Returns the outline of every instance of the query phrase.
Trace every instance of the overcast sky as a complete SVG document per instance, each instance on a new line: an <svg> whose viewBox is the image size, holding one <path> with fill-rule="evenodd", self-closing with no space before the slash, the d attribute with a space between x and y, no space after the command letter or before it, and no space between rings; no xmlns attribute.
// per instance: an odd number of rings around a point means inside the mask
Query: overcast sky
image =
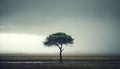
<svg viewBox="0 0 120 69"><path fill-rule="evenodd" d="M75 40L74 39L74 44L69 47L65 47L64 53L81 54L120 54L120 0L0 0L0 53L57 53L58 49L56 47L48 48L43 46L42 41L44 41L45 37L53 33L59 32L63 32L68 34L72 36Z"/></svg>

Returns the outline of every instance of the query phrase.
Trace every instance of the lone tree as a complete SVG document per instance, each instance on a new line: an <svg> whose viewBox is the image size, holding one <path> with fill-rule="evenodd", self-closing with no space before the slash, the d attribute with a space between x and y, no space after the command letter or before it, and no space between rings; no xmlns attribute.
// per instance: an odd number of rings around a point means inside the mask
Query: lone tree
<svg viewBox="0 0 120 69"><path fill-rule="evenodd" d="M57 32L59 33L56 33L49 35L43 43L45 44L43 45L49 46L47 47L54 46L58 47L60 51L59 55L60 57L60 61L59 59L60 63L63 63L62 58L62 53L64 49L63 46L64 45L72 44L74 39L69 35L65 34L67 33Z"/></svg>

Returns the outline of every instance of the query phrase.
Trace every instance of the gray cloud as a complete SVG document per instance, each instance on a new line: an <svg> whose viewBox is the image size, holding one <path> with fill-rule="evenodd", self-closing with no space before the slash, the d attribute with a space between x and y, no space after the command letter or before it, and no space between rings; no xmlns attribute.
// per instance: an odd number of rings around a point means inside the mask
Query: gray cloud
<svg viewBox="0 0 120 69"><path fill-rule="evenodd" d="M120 1L118 0L33 0L0 0L0 32L9 33L13 32L14 33L22 33L41 34L48 35L52 33L61 31L64 32L71 34L74 38L75 36L75 42L76 50L78 49L79 52L79 48L77 48L79 45L82 50L80 48L80 52L89 53L89 52L94 53L97 51L99 51L96 53L111 53L116 54L114 53L120 54L119 49L120 51L120 36L119 38L120 32L120 16L119 11L120 13ZM89 50L89 51L86 50L90 49Z"/></svg>

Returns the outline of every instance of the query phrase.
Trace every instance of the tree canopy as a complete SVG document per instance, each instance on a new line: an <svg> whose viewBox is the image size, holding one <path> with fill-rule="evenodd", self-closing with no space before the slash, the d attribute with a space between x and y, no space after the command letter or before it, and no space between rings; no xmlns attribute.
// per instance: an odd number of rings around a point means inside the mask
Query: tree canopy
<svg viewBox="0 0 120 69"><path fill-rule="evenodd" d="M60 32L52 34L47 37L45 43L44 41L44 45L49 46L53 46L53 45L57 46L65 44L67 45L68 44L72 44L74 39L69 35L68 35L65 33Z"/></svg>

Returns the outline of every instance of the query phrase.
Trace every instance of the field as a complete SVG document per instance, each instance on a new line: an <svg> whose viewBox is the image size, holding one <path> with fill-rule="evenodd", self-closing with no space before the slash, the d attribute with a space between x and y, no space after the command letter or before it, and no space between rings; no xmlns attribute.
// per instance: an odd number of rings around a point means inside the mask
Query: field
<svg viewBox="0 0 120 69"><path fill-rule="evenodd" d="M0 67L0 69L120 69L120 65L118 64L1 64Z"/></svg>
<svg viewBox="0 0 120 69"><path fill-rule="evenodd" d="M58 62L59 58L60 57L54 56L33 56L35 57L31 56L6 56L8 57L4 56L0 56L0 69L120 69L120 56L63 56L63 60L64 62L63 64L55 63L2 63L3 61L5 62L9 61L10 62L36 62L40 61L45 62ZM74 62L79 62L77 63ZM103 62L108 62L106 63ZM114 63L111 62L116 62ZM69 63L66 63L67 62ZM71 63L72 62L74 63Z"/></svg>

